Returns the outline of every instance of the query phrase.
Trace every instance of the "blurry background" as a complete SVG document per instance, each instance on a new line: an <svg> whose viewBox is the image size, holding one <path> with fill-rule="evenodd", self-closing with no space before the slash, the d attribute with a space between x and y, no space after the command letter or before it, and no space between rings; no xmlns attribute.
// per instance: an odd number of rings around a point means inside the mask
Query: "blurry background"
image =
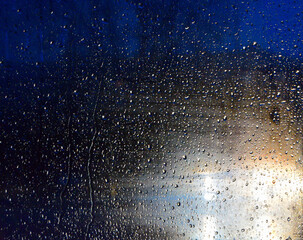
<svg viewBox="0 0 303 240"><path fill-rule="evenodd" d="M302 146L302 35L303 5L300 1L172 0L122 1L114 0L1 0L0 5L0 239L252 239L301 239L302 173L301 168ZM253 167L257 159L262 162L262 172Z"/></svg>
<svg viewBox="0 0 303 240"><path fill-rule="evenodd" d="M129 1L103 0L74 0L64 1L56 0L42 1L27 0L23 1L15 0L11 1L3 0L0 7L1 14L0 31L0 59L4 61L33 63L34 62L55 62L75 54L82 58L92 57L96 54L118 58L147 57L159 57L159 53L163 55L195 55L205 51L213 53L217 52L239 50L254 44L259 44L261 49L278 54L301 58L302 46L302 3L298 1L267 1L255 0L251 1L217 0L198 1L180 0Z"/></svg>

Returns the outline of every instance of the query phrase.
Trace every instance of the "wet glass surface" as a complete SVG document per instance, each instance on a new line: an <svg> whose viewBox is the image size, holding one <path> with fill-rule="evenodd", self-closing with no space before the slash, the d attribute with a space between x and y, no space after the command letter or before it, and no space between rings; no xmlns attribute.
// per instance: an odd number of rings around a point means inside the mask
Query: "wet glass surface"
<svg viewBox="0 0 303 240"><path fill-rule="evenodd" d="M301 25L303 5L300 1L191 1L179 0L127 1L93 0L51 1L16 0L0 2L0 111L0 239L213 239L217 240L238 239L302 239L303 194L302 175L302 40L303 29Z"/></svg>

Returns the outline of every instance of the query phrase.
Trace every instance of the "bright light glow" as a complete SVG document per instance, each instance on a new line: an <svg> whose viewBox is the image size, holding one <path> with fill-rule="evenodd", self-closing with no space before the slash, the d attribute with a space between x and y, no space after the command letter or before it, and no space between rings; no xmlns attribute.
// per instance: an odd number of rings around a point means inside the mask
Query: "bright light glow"
<svg viewBox="0 0 303 240"><path fill-rule="evenodd" d="M206 176L204 180L204 190L203 188L204 194L204 198L206 201L210 201L215 199L215 194L211 192L212 186L213 186L213 182L214 182L211 177L207 176Z"/></svg>
<svg viewBox="0 0 303 240"><path fill-rule="evenodd" d="M204 236L200 239L210 240L213 240L214 235L215 237L216 229L216 219L215 217L210 215L207 215L203 217L203 231L202 236Z"/></svg>
<svg viewBox="0 0 303 240"><path fill-rule="evenodd" d="M300 220L297 216L302 215L302 209L301 200L303 196L302 189L302 170L294 167L278 165L265 166L253 166L248 169L239 167L225 171L215 171L197 173L190 175L190 169L186 169L182 174L187 174L184 181L177 181L178 187L171 188L168 193L161 186L165 184L169 186L176 186L175 176L167 176L163 182L158 182L158 191L148 199L152 202L152 206L140 207L136 210L141 219L148 219L156 224L168 229L177 227L178 231L186 233L186 238L203 240L218 239L265 239L269 240L294 238ZM156 187L146 184L145 185L147 192L152 192L149 188ZM168 210L174 205L173 211ZM152 214L149 213L151 208L153 209ZM165 206L166 211L162 211ZM166 219L165 223L161 219ZM167 219L172 219L172 221L167 221ZM182 204L177 205L178 201Z"/></svg>

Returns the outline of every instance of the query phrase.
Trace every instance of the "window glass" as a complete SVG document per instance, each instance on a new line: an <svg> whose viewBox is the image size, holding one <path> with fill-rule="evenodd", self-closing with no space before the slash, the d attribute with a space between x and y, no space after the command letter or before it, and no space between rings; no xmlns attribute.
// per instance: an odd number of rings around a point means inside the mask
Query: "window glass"
<svg viewBox="0 0 303 240"><path fill-rule="evenodd" d="M303 2L290 0L206 0L202 1L184 0L50 0L46 1L28 0L2 0L0 4L0 239L197 239L201 240L266 239L303 239L302 132L302 47L302 22Z"/></svg>

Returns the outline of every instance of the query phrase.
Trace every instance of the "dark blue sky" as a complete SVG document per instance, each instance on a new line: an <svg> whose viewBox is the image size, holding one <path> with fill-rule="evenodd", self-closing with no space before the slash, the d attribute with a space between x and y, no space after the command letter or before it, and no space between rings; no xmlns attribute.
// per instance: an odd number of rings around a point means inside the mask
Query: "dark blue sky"
<svg viewBox="0 0 303 240"><path fill-rule="evenodd" d="M303 5L302 1L262 0L239 1L235 0L207 0L202 1L182 0L156 0L150 1L128 0L71 0L67 1L53 0L46 1L30 0L1 0L0 5L0 57L1 61L24 62L54 62L71 53L81 56L87 56L95 53L123 58L158 55L159 54L193 55L204 51L209 52L214 52L238 50L257 43L262 49L286 56L300 57L302 50L302 33Z"/></svg>

